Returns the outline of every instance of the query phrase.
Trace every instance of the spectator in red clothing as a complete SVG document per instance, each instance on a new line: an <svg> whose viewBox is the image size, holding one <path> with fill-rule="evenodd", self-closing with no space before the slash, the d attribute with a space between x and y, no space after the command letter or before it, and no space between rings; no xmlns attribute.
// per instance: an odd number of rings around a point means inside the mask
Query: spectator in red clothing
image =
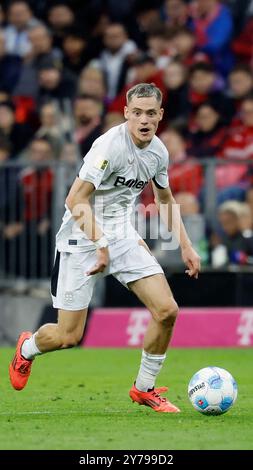
<svg viewBox="0 0 253 470"><path fill-rule="evenodd" d="M26 250L27 261L24 266L25 270L22 274L28 277L39 277L46 278L50 275L51 265L51 205L53 189L54 175L52 169L43 165L47 162L53 161L54 156L51 144L44 138L37 138L32 141L28 150L28 161L37 165L43 164L42 166L28 166L23 169L20 174L20 191L23 202L23 214L22 219L24 227L23 238L26 245L22 248Z"/></svg>
<svg viewBox="0 0 253 470"><path fill-rule="evenodd" d="M202 167L194 159L187 156L186 149L187 144L182 132L175 127L169 127L159 135L165 145L169 153L169 160L170 164L168 170L170 186L174 194L185 193L190 193L196 197L200 192L202 184ZM141 201L146 207L153 202L154 198L151 185L148 185L141 195Z"/></svg>
<svg viewBox="0 0 253 470"><path fill-rule="evenodd" d="M6 180L5 194L7 213L6 222L3 233L5 241L5 264L6 274L32 278L41 277L45 278L50 276L51 262L51 228L50 224L51 216L51 203L53 188L53 182L54 176L52 170L44 165L48 162L53 160L53 152L50 143L45 139L39 138L32 141L29 147L27 155L27 166L22 169L17 176L17 170L11 172ZM14 249L17 256L12 264L9 258Z"/></svg>
<svg viewBox="0 0 253 470"><path fill-rule="evenodd" d="M171 40L172 46L172 54L174 58L182 62L185 66L189 67L198 62L205 62L209 63L210 61L208 55L204 53L197 50L196 45L196 38L194 33L191 29L184 27L178 27L173 31Z"/></svg>
<svg viewBox="0 0 253 470"><path fill-rule="evenodd" d="M202 158L214 157L219 154L223 146L226 136L226 129L223 122L219 108L210 102L206 102L199 106L195 116L196 131L189 133L188 151L189 155L194 155L195 157Z"/></svg>
<svg viewBox="0 0 253 470"><path fill-rule="evenodd" d="M230 134L225 141L220 154L224 159L237 160L253 160L253 95L249 95L247 98L243 99L241 107L241 119L237 127L231 128ZM238 188L238 194L237 198L240 199L249 185L252 183L252 168L245 164L232 163L224 165L219 165L216 171L216 183L217 187L223 189L226 187L232 192L232 187Z"/></svg>
<svg viewBox="0 0 253 470"><path fill-rule="evenodd" d="M163 94L164 104L167 96L166 89L163 79L163 73L161 70L157 70L154 59L150 55L146 54L140 54L134 62L131 72L133 79L128 85L126 85L120 94L116 96L115 100L108 106L108 111L111 112L123 113L123 110L126 103L126 93L128 89L129 89L137 83L145 82L146 83L153 83L160 88Z"/></svg>
<svg viewBox="0 0 253 470"><path fill-rule="evenodd" d="M240 34L236 37L232 43L232 49L236 56L238 60L247 64L252 65L253 57L253 17L249 18Z"/></svg>
<svg viewBox="0 0 253 470"><path fill-rule="evenodd" d="M188 92L187 81L187 70L185 66L180 62L174 60L168 65L164 71L164 83L166 87L167 91L167 98L164 102L164 106L165 112L164 120L166 119L170 122L176 119L186 119L189 111L189 107L187 97Z"/></svg>
<svg viewBox="0 0 253 470"><path fill-rule="evenodd" d="M164 87L162 79L162 70L158 71L155 62L154 58L148 54L144 53L137 56L133 63L131 74L135 83L142 82L150 81L154 79L156 80L156 87L158 82L160 82L163 91Z"/></svg>
<svg viewBox="0 0 253 470"><path fill-rule="evenodd" d="M192 62L188 60L193 54L195 50L196 45L196 41L194 33L189 29L185 27L179 27L174 30L172 37L172 43L174 50L174 57L182 62L186 65L192 65Z"/></svg>
<svg viewBox="0 0 253 470"><path fill-rule="evenodd" d="M190 68L189 83L189 99L192 106L197 106L206 101L210 95L219 94L223 88L224 82L218 77L216 72L212 65L205 62L200 62L195 64Z"/></svg>
<svg viewBox="0 0 253 470"><path fill-rule="evenodd" d="M226 140L223 147L221 154L222 158L231 158L243 160L248 159L253 159L253 94L252 94L242 100L240 111L240 122L238 126L231 129L230 135Z"/></svg>
<svg viewBox="0 0 253 470"><path fill-rule="evenodd" d="M169 176L170 186L174 194L181 192L188 192L198 196L202 185L202 166L192 157L188 156L186 151L187 145L183 132L175 127L169 127L159 135L165 145L169 153L169 159L170 163L169 170Z"/></svg>
<svg viewBox="0 0 253 470"><path fill-rule="evenodd" d="M149 31L147 36L148 54L154 58L156 65L158 69L164 69L168 65L170 61L171 49L171 30L162 23L157 25L156 25Z"/></svg>
<svg viewBox="0 0 253 470"><path fill-rule="evenodd" d="M193 65L190 69L189 81L188 98L191 113L194 113L198 108L200 104L210 100L215 104L219 104L220 111L227 122L228 122L232 112L230 111L231 105L229 99L223 94L224 83L223 79L218 75L212 65L205 62L200 62ZM190 129L194 123L190 121Z"/></svg>
<svg viewBox="0 0 253 470"><path fill-rule="evenodd" d="M20 180L23 187L25 203L25 210L24 217L25 221L32 221L36 220L38 222L38 233L43 234L49 225L50 204L52 192L53 175L52 170L42 166L37 168L27 166L21 173ZM37 164L43 163L54 160L54 158L52 146L48 140L44 138L36 138L30 143L28 156L29 162Z"/></svg>
<svg viewBox="0 0 253 470"><path fill-rule="evenodd" d="M253 74L251 69L249 65L245 64L237 64L232 70L229 75L228 79L228 83L229 87L228 94L231 100L231 107L232 113L231 117L238 117L238 113L239 113L242 100L244 98L253 91Z"/></svg>

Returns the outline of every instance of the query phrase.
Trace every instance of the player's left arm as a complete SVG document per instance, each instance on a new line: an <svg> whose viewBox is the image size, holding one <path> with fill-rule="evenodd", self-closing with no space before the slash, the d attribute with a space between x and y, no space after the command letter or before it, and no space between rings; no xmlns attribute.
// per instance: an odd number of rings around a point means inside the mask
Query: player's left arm
<svg viewBox="0 0 253 470"><path fill-rule="evenodd" d="M201 261L200 257L194 249L185 229L180 213L179 205L176 202L169 187L165 188L158 188L153 182L152 185L155 198L155 202L160 213L162 219L170 232L172 231L176 236L180 245L182 258L187 267L186 273L191 277L195 277L197 280L201 267Z"/></svg>

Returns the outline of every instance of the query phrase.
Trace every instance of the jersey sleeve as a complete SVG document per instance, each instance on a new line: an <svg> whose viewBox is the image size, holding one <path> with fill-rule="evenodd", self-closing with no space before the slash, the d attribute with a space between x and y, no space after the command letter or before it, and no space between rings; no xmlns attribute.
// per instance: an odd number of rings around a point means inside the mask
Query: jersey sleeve
<svg viewBox="0 0 253 470"><path fill-rule="evenodd" d="M163 153L159 167L156 174L153 178L153 181L155 185L158 189L164 189L168 188L169 184L168 176L169 156L167 150Z"/></svg>
<svg viewBox="0 0 253 470"><path fill-rule="evenodd" d="M116 149L111 140L106 142L103 139L99 138L94 143L89 151L84 158L84 162L79 171L79 178L85 181L91 182L94 186L97 189L103 181L105 181L115 170L117 158L117 153Z"/></svg>

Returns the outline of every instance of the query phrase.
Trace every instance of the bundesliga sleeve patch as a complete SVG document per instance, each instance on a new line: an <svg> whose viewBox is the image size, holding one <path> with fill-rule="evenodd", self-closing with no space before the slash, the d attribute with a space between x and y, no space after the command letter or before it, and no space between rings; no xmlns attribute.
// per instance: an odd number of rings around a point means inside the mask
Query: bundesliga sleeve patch
<svg viewBox="0 0 253 470"><path fill-rule="evenodd" d="M101 170L105 170L107 167L109 162L106 160L104 160L100 159L96 161L94 166L96 166L94 167Z"/></svg>

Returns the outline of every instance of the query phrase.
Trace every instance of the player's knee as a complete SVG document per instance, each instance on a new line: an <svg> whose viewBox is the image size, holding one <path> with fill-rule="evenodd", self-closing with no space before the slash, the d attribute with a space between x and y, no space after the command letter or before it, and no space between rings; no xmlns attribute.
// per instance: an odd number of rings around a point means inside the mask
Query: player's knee
<svg viewBox="0 0 253 470"><path fill-rule="evenodd" d="M161 304L158 309L157 314L158 320L159 322L167 324L172 325L174 324L178 313L178 306L175 300L174 299L170 299L170 300Z"/></svg>

